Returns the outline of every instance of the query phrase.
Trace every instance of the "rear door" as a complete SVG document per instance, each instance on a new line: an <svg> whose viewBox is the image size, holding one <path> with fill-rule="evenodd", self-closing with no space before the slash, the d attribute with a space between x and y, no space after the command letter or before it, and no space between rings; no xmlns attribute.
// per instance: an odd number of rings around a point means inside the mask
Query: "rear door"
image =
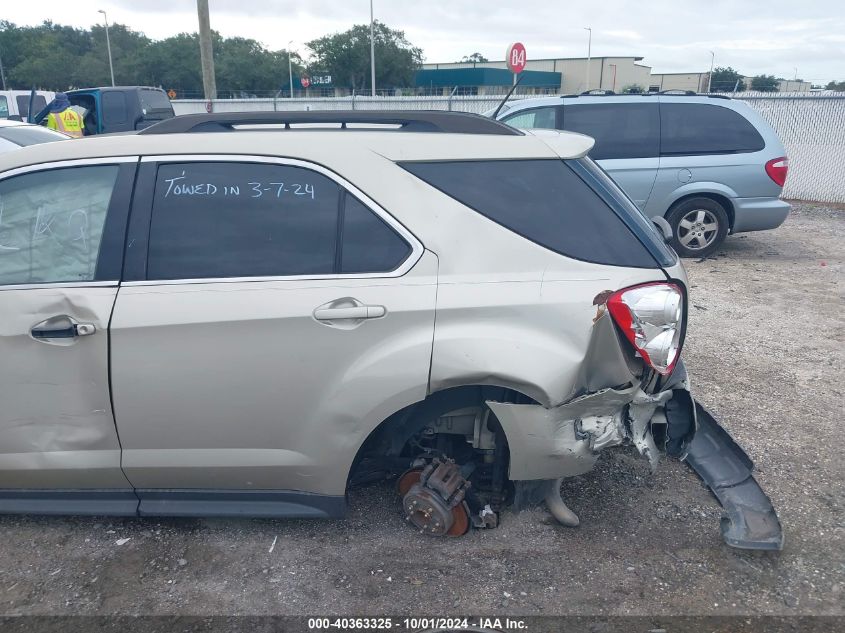
<svg viewBox="0 0 845 633"><path fill-rule="evenodd" d="M171 158L143 163L130 230L126 282L120 291L112 323L113 394L126 474L141 496L141 513L179 512L167 506L174 493L187 501L203 490L207 499L236 502L249 492L286 490L343 497L349 466L369 420L389 415L389 401L426 395L433 333L437 262L414 237L361 192L322 167L292 160L224 156Z"/></svg>
<svg viewBox="0 0 845 633"><path fill-rule="evenodd" d="M650 197L659 166L659 114L657 101L647 97L637 97L637 101L614 97L598 97L601 101L586 102L580 99L564 100L562 129L585 134L594 138L596 143L590 154L637 205L640 209L644 209Z"/></svg>
<svg viewBox="0 0 845 633"><path fill-rule="evenodd" d="M99 511L133 512L137 503L120 468L120 449L110 402L108 360L108 327L120 279L127 214L137 156L113 160L89 160L19 169L0 176L0 393L0 509L27 510L41 498L40 510L49 512L69 500L113 502ZM11 494L9 489L27 489L23 496Z"/></svg>

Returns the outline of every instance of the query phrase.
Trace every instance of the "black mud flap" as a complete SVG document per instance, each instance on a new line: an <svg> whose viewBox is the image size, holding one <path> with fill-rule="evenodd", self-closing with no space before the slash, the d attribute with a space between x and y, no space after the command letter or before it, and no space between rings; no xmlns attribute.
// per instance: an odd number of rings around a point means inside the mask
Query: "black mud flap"
<svg viewBox="0 0 845 633"><path fill-rule="evenodd" d="M759 550L781 550L783 546L783 534L779 520L770 500L753 477L753 463L746 453L718 423L705 408L695 402L698 428L684 459L711 489L726 512L721 523L723 538L728 545L736 548Z"/></svg>

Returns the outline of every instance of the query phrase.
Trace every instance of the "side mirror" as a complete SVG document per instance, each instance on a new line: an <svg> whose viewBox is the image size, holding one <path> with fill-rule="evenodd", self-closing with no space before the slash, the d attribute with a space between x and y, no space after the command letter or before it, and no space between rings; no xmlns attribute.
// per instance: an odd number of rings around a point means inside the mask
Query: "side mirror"
<svg viewBox="0 0 845 633"><path fill-rule="evenodd" d="M24 120L23 119L21 115L9 115L7 118L12 121L22 122Z"/></svg>
<svg viewBox="0 0 845 633"><path fill-rule="evenodd" d="M664 217L660 216L655 216L651 218L652 223L657 227L659 231L663 236L665 242L669 243L672 237L672 229L669 223Z"/></svg>

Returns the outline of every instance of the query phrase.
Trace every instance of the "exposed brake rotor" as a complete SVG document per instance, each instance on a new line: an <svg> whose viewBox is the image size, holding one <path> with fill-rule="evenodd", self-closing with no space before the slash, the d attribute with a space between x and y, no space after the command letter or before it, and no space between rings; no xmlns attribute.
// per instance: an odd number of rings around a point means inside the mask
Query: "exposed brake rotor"
<svg viewBox="0 0 845 633"><path fill-rule="evenodd" d="M423 533L436 536L461 536L467 532L470 524L468 511L464 498L466 491L471 484L461 475L460 468L452 461L442 461L436 458L423 469L409 470L400 477L396 488L402 497L406 520L415 525Z"/></svg>

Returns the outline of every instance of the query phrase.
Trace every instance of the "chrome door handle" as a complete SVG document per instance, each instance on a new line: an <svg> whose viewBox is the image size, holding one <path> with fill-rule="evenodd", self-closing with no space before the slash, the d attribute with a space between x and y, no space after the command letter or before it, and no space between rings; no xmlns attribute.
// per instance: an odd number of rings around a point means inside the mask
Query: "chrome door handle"
<svg viewBox="0 0 845 633"><path fill-rule="evenodd" d="M330 308L319 308L314 311L314 318L323 321L348 320L353 320L376 318L383 317L386 313L384 306L378 306L363 305L359 306L353 306Z"/></svg>

